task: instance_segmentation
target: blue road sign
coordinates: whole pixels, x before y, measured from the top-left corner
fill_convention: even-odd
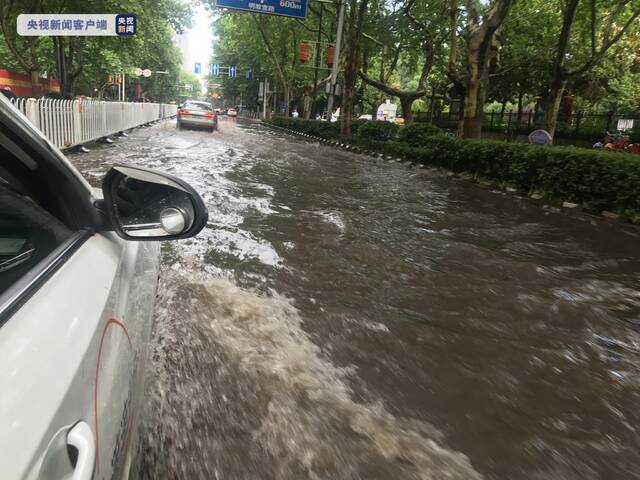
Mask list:
[[[237,75],[237,70],[235,65],[230,65],[229,68],[229,77],[236,77]]]
[[[308,0],[215,0],[215,6],[222,8],[226,8],[251,12],[298,18],[302,19],[306,18]]]
[[[219,76],[219,64],[211,64],[211,76]]]
[[[194,65],[194,73],[196,74],[200,74],[201,72],[201,63],[196,62]]]

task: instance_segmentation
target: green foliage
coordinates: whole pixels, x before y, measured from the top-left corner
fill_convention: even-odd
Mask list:
[[[605,126],[599,126],[581,125],[578,130],[575,125],[570,125],[566,123],[558,123],[556,129],[554,137],[558,139],[581,140],[589,141],[593,143],[602,140],[606,133]],[[485,122],[483,125],[483,132],[497,132],[507,134],[512,134],[529,135],[536,127],[529,127],[525,118],[520,125],[514,120],[510,127],[507,123],[496,123],[492,127],[485,117]],[[451,123],[446,125],[449,128],[455,128],[455,124]],[[441,124],[445,125],[446,121],[442,121]]]
[[[553,75],[553,64],[556,57],[562,21],[562,13],[565,2],[558,0],[527,0],[516,3],[501,28],[500,38],[501,46],[492,76],[489,82],[488,100],[509,101],[507,109],[517,102],[518,96],[522,93],[525,106],[532,107],[537,99],[547,97]],[[572,75],[568,80],[567,93],[576,99],[575,109],[604,111],[615,110],[637,110],[640,102],[640,64],[637,53],[640,48],[640,20],[634,19],[630,28],[605,54],[596,56],[595,68],[586,70],[584,74]],[[576,70],[589,64],[594,52],[600,50],[604,42],[611,39],[613,31],[625,24],[640,7],[637,2],[622,2],[615,0],[580,1],[572,28],[564,67],[566,71]],[[592,20],[591,5],[595,7],[595,16]]]
[[[48,12],[73,13],[132,11],[139,16],[138,34],[131,38],[100,37],[64,38],[68,73],[72,87],[66,94],[94,95],[103,85],[107,74],[122,71],[131,74],[136,67],[167,71],[169,75],[154,75],[147,79],[128,77],[129,97],[138,83],[144,95],[156,100],[170,100],[186,94],[177,86],[191,83],[180,76],[180,53],[172,41],[173,32],[180,32],[190,24],[194,2],[190,0],[0,0],[0,17],[7,26],[14,26],[18,14]],[[268,76],[278,104],[286,97],[290,97],[290,107],[308,114],[314,75],[311,60],[303,66],[297,56],[299,42],[316,40],[319,26],[323,46],[335,41],[336,7],[328,4],[311,4],[306,20],[302,22],[287,18],[219,10],[213,0],[203,0],[215,12],[213,27],[216,36],[213,63],[238,65],[238,78],[220,77],[216,93],[221,95],[216,104],[244,103],[257,108],[258,82]],[[454,72],[448,72],[450,21],[448,0],[429,2],[388,2],[369,0],[363,26],[361,71],[391,87],[409,91],[416,88],[426,61],[425,39],[435,37],[432,68],[426,85],[435,84],[439,109],[447,105],[444,96],[445,85],[463,82],[468,73],[467,59],[464,54],[468,3],[458,1],[457,34],[458,53]],[[486,91],[486,100],[499,102],[488,108],[500,110],[503,101],[510,110],[522,98],[525,111],[530,110],[537,100],[548,95],[562,21],[563,0],[528,0],[516,2],[496,36],[497,48]],[[566,92],[576,98],[576,108],[602,111],[637,111],[640,105],[640,22],[636,19],[628,30],[586,74],[571,76]],[[592,2],[581,1],[572,30],[565,69],[572,70],[584,65],[593,54],[591,42],[595,42],[596,50],[640,8],[638,1],[596,0]],[[55,74],[54,41],[49,37],[19,37],[12,27],[0,39],[0,67],[18,71]],[[390,96],[362,83],[355,88],[356,113],[372,113]],[[427,87],[426,95],[413,103],[413,113],[425,112],[430,106],[430,91]],[[320,84],[317,95],[319,111],[327,104],[324,84]],[[591,4],[596,6],[595,34],[592,38]],[[493,2],[474,2],[485,12]],[[253,68],[253,80],[245,79],[247,68]],[[570,127],[565,133],[560,126],[557,136],[572,135]],[[320,66],[326,67],[324,46]],[[325,78],[329,71],[321,69],[319,79]],[[410,3],[412,19],[404,10]],[[349,24],[351,6],[347,12],[347,28]],[[359,122],[352,131],[359,131]]]
[[[393,140],[398,136],[399,127],[397,124],[385,121],[380,121],[372,120],[370,121],[364,121],[359,127],[357,131],[357,136],[361,138],[378,140],[381,141],[386,141]]]
[[[359,130],[361,126],[367,124],[365,123],[371,122],[371,120],[357,119],[358,120],[353,120],[351,123],[351,131],[352,135],[357,135]]]
[[[433,124],[420,122],[415,122],[415,123],[402,127],[399,133],[398,139],[403,142],[416,146],[422,145],[426,140],[426,138],[436,135],[440,135],[444,133],[440,128]]]
[[[423,136],[421,145],[417,147],[403,141],[382,141],[362,137],[359,143],[387,155],[405,158],[414,162],[442,167],[455,172],[464,172],[513,186],[524,192],[541,191],[552,199],[582,204],[592,211],[618,211],[632,217],[640,214],[640,156],[626,153],[618,153],[569,147],[549,147],[510,142],[483,140],[466,140],[441,135]],[[323,126],[313,124],[332,125],[324,122],[294,120],[283,118],[273,124],[323,137],[335,137],[336,134],[326,136],[321,133]]]
[[[199,94],[202,87],[201,83],[197,76],[181,68],[179,75],[178,80],[181,87],[179,87],[179,92],[182,97],[195,98]],[[186,86],[190,86],[186,88]]]
[[[180,0],[111,0],[107,2],[98,0],[43,0],[38,2],[15,0],[11,2],[0,2],[0,19],[6,26],[11,25],[0,38],[0,67],[24,73],[35,72],[41,75],[46,72],[56,78],[56,52],[52,37],[19,37],[14,30],[17,15],[23,13],[57,12],[64,13],[96,13],[135,12],[138,19],[138,31],[134,37],[58,37],[64,48],[66,69],[65,96],[79,95],[96,96],[101,93],[109,95],[109,89],[103,87],[108,74],[124,72],[127,76],[127,97],[132,97],[135,86],[138,82],[144,95],[158,101],[175,100],[180,72],[181,54],[173,42],[174,31],[179,32],[190,25],[192,12],[189,4]],[[132,74],[136,67],[169,72],[147,78],[135,78]]]
[[[419,99],[415,101],[414,102],[412,106],[412,113],[416,114],[421,113],[428,112],[429,108],[429,104],[425,101],[423,99]]]
[[[234,78],[223,77],[218,80],[221,85],[214,90],[222,96],[219,102],[229,104],[235,99],[238,104],[241,96],[244,103],[252,107],[257,107],[258,87],[260,81],[268,77],[270,84],[270,91],[276,91],[279,96],[278,100],[283,100],[285,88],[290,96],[290,107],[296,107],[299,113],[304,114],[304,96],[311,96],[314,73],[310,61],[305,65],[301,64],[298,57],[298,46],[301,41],[317,38],[309,30],[317,29],[320,24],[318,7],[312,6],[304,23],[291,18],[277,17],[269,15],[253,15],[242,12],[227,11],[219,15],[213,26],[216,37],[216,42],[212,62],[224,65],[230,64],[238,66],[238,77]],[[326,42],[332,41],[330,36],[333,28],[333,19],[327,10],[333,10],[325,6],[322,21],[322,41],[325,42],[321,55],[326,55]],[[324,103],[324,85],[318,85],[317,97],[320,103]],[[206,0],[205,4],[209,5],[216,13],[220,11],[212,0]],[[248,68],[253,69],[253,80],[246,79],[245,73]],[[271,111],[272,102],[268,102],[267,107]],[[311,54],[316,50],[311,46]],[[262,34],[261,28],[266,37],[266,41]],[[323,60],[319,66],[325,66]]]
[[[318,121],[314,120],[294,119],[282,116],[275,116],[266,122],[273,125],[294,130],[308,134],[325,138],[339,138],[340,134],[339,123],[335,122]]]

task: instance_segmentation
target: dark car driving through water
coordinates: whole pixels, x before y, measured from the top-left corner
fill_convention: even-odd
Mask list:
[[[217,129],[218,123],[217,116],[214,112],[211,104],[207,102],[201,101],[187,100],[178,111],[177,128],[180,129],[184,127],[200,127],[208,129],[212,132]]]

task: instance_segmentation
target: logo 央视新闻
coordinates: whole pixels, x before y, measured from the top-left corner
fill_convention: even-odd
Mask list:
[[[119,36],[131,36],[136,34],[137,24],[136,14],[117,14],[115,21],[115,33]]]

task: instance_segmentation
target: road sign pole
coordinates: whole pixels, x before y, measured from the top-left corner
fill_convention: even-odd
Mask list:
[[[335,51],[332,68],[330,84],[330,93],[327,108],[327,120],[331,120],[335,93],[335,89],[339,67],[340,52],[341,48],[345,5],[344,0],[339,0],[338,24],[337,29]]]

